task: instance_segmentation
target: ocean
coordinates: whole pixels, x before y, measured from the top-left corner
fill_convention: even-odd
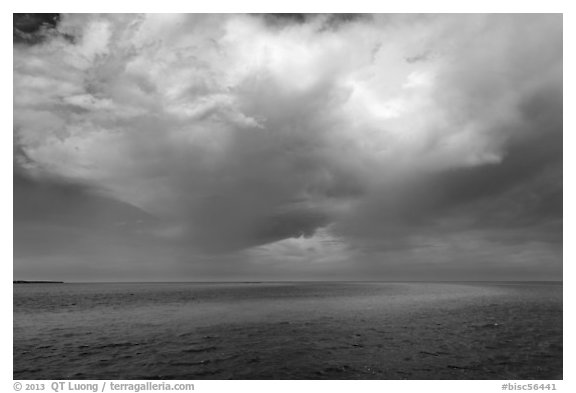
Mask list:
[[[13,379],[408,379],[562,379],[562,284],[538,282],[395,283],[391,282],[269,282],[263,283],[112,283],[13,284]]]

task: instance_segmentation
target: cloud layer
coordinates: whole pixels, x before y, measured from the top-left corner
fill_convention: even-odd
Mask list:
[[[124,204],[130,233],[178,245],[202,255],[240,252],[253,258],[288,260],[297,254],[314,261],[339,260],[344,256],[369,260],[385,255],[397,261],[423,258],[413,253],[423,247],[433,247],[439,259],[465,258],[467,250],[476,259],[480,247],[492,247],[493,255],[481,255],[482,261],[518,256],[517,243],[526,245],[540,261],[547,261],[557,273],[562,216],[562,18],[558,15],[398,15],[277,17],[270,15],[63,15],[56,28],[39,32],[41,40],[14,43],[14,94],[15,166],[18,176],[32,184],[68,184],[81,190],[84,200],[97,198],[101,206]],[[37,221],[47,220],[39,211]],[[456,234],[468,241],[454,241]]]

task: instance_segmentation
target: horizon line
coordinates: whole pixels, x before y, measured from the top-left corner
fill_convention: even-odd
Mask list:
[[[36,283],[87,284],[148,284],[179,283],[204,283],[208,284],[221,283],[242,283],[246,284],[253,283],[339,283],[413,283],[417,282],[428,283],[438,282],[438,283],[461,282],[477,283],[496,282],[500,282],[504,283],[509,282],[546,282],[563,283],[563,279],[557,280],[236,280],[238,281],[231,280],[200,280],[194,281],[190,280],[186,281],[75,281],[53,280],[19,280],[13,280],[13,283]]]

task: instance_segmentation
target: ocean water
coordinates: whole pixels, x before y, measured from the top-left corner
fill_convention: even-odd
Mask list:
[[[311,283],[149,283],[99,284],[15,284],[13,293],[14,379],[562,379],[562,283],[365,283],[351,282]]]

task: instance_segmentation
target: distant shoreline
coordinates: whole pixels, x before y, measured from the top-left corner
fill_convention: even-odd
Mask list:
[[[291,284],[295,283],[310,284],[332,284],[343,283],[360,284],[364,283],[368,284],[372,283],[393,284],[411,284],[424,283],[428,284],[432,283],[443,284],[492,284],[503,285],[526,284],[563,284],[563,280],[537,280],[523,281],[519,280],[513,281],[506,280],[484,281],[476,281],[464,280],[460,281],[454,280],[440,280],[424,281],[420,280],[414,281],[399,281],[393,280],[389,281],[359,280],[324,280],[314,281],[310,280],[294,281],[289,280],[283,281],[272,280],[258,281],[66,281],[46,281],[24,280],[14,280],[13,283],[59,283],[82,284]]]
[[[60,284],[65,283],[62,281],[35,281],[19,280],[15,280],[14,279],[13,284]]]

